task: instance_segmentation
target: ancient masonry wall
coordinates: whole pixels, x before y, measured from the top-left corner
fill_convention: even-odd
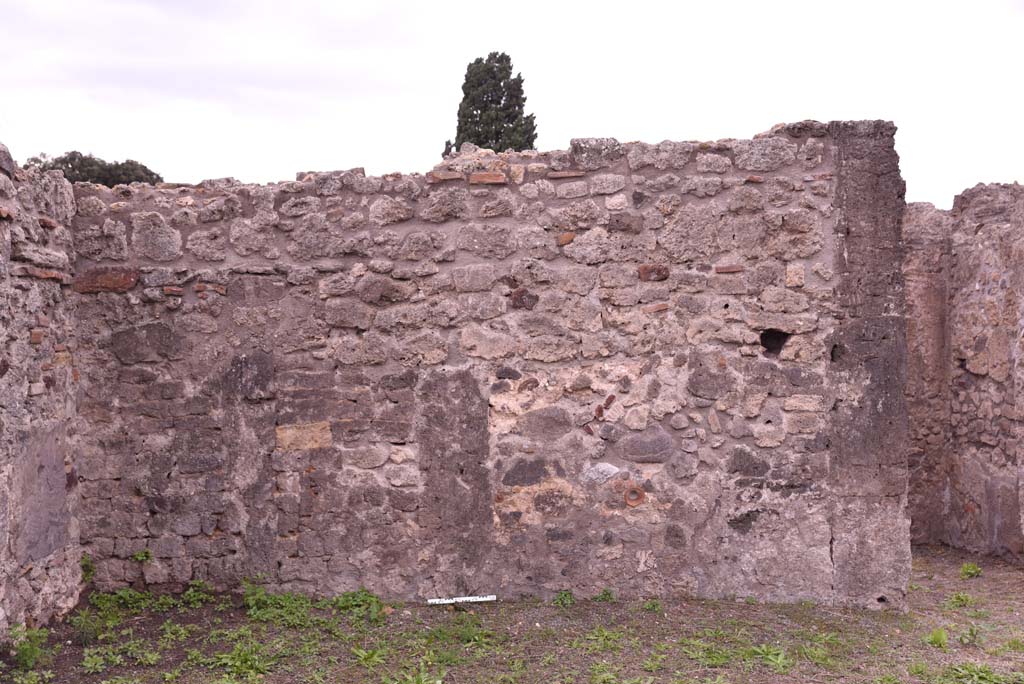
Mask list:
[[[500,154],[468,150],[426,175],[367,177],[360,170],[304,175],[298,181],[258,187],[223,180],[188,186],[77,187],[75,302],[82,383],[81,536],[102,588],[138,581],[175,585],[200,577],[226,588],[258,573],[278,587],[328,594],[364,585],[387,596],[412,598],[471,593],[548,594],[566,587],[586,596],[608,586],[627,596],[673,592],[873,605],[902,602],[909,570],[903,312],[899,235],[904,199],[890,123],[784,125],[754,140],[623,145],[611,140],[575,140],[569,152]],[[147,564],[129,558],[143,548],[153,553]]]
[[[272,586],[328,594],[364,585],[391,598],[480,593],[548,595],[565,587],[584,595],[609,586],[624,596],[675,592],[876,606],[902,603],[909,571],[901,224],[903,197],[891,124],[880,122],[782,125],[752,140],[622,145],[610,139],[574,141],[568,152],[504,154],[468,149],[425,175],[368,177],[359,170],[304,175],[296,181],[257,187],[222,179],[193,186],[70,186],[57,175],[20,171],[0,153],[0,317],[4,342],[0,354],[0,632],[16,620],[43,620],[72,606],[80,587],[79,559],[83,549],[94,560],[101,589],[138,582],[173,587],[198,577],[226,589],[257,575]],[[152,561],[130,560],[147,548]]]
[[[942,334],[936,326],[907,333],[911,340],[910,367],[921,366],[931,400],[910,404],[912,422],[921,429],[915,432],[914,451],[924,456],[920,468],[913,470],[911,496],[916,538],[968,549],[1024,561],[1024,473],[1022,415],[1024,408],[1024,371],[1021,367],[1024,326],[1024,189],[1019,185],[980,185],[958,196],[951,212],[937,211],[927,205],[912,205],[906,225],[921,225],[928,238],[921,249],[908,244],[908,252],[941,265],[926,276],[935,282],[936,295],[915,305],[918,320],[941,316],[948,318]]]
[[[40,174],[17,171],[5,147],[0,144],[0,635],[16,622],[43,621],[70,608],[76,603],[80,584],[77,508],[77,476],[73,463],[76,426],[76,398],[78,374],[73,359],[74,303],[65,296],[74,257],[69,227],[76,211],[71,186],[59,172]]]

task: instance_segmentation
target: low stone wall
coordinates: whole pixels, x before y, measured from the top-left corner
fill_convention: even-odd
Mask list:
[[[80,572],[77,518],[77,475],[73,459],[75,454],[77,373],[74,354],[74,305],[65,297],[74,258],[69,224],[76,211],[71,186],[59,172],[44,174],[16,170],[7,149],[0,144],[0,635],[14,623],[43,621],[72,607],[77,602]]]
[[[579,140],[565,152],[500,154],[468,149],[426,175],[367,177],[360,170],[305,175],[294,182],[252,187],[224,179],[191,186],[77,187],[75,296],[82,383],[82,544],[96,561],[101,588],[139,581],[175,585],[200,577],[226,588],[256,574],[277,587],[330,594],[364,585],[387,596],[408,598],[469,593],[546,594],[566,587],[584,595],[609,586],[625,596],[673,592],[871,605],[901,603],[909,570],[900,223],[904,201],[890,123],[784,125],[754,140],[623,145],[613,140]],[[154,560],[140,564],[129,557],[145,548]]]

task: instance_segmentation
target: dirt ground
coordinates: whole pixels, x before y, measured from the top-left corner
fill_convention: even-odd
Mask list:
[[[15,684],[59,683],[92,684],[232,684],[251,681],[269,684],[367,683],[380,684],[696,684],[812,682],[1024,684],[1024,568],[943,548],[917,548],[915,554],[908,612],[870,612],[819,607],[811,604],[763,605],[746,601],[708,601],[680,598],[643,601],[561,596],[558,605],[531,600],[476,605],[468,611],[408,604],[388,606],[362,591],[320,603],[298,595],[272,595],[252,586],[245,594],[214,595],[198,584],[180,597],[161,597],[133,591],[91,595],[62,625],[20,636],[20,647],[4,655],[0,681]],[[971,578],[971,563],[980,568],[980,575]]]

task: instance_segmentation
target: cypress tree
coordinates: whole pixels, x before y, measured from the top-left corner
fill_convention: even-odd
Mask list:
[[[512,75],[512,61],[506,53],[491,52],[486,59],[478,58],[468,65],[462,90],[464,95],[458,110],[458,123],[455,148],[466,142],[497,151],[532,149],[536,137],[536,127],[534,114],[524,114],[526,99],[523,88],[523,79],[521,74]],[[450,143],[446,143],[446,149],[450,149]]]

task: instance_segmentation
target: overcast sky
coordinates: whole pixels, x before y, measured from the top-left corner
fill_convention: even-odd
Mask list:
[[[928,201],[947,208],[956,193],[979,182],[1024,180],[1024,0],[795,2],[790,0],[619,2],[482,2],[243,0],[0,0],[0,138],[18,159],[76,149],[111,160],[138,159],[174,182],[228,176],[259,182],[294,178],[295,171],[365,167],[369,173],[426,171],[439,161],[445,138],[453,138],[466,63],[491,51],[506,51],[524,77],[528,111],[537,114],[539,149],[565,149],[571,137],[608,136],[624,141],[705,140],[748,137],[784,120],[882,118],[898,123],[897,145],[910,201]]]

